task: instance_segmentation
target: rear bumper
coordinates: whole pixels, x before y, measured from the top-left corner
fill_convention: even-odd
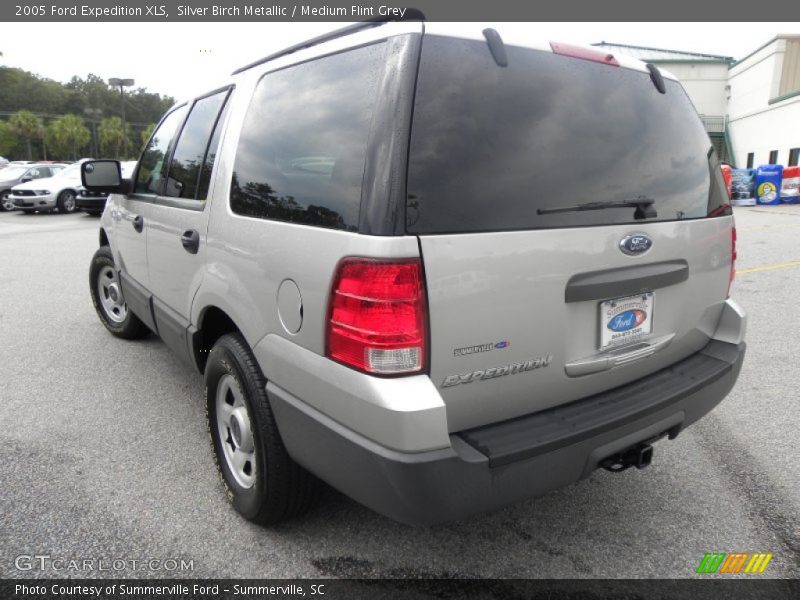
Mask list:
[[[566,405],[511,420],[450,435],[450,448],[413,453],[390,450],[343,426],[271,382],[267,388],[283,440],[291,456],[303,466],[344,493],[372,509],[398,521],[421,525],[453,520],[545,493],[588,476],[603,460],[635,444],[667,434],[671,438],[715,407],[730,391],[739,375],[745,352],[745,344],[712,340],[704,349],[682,361],[638,381]]]

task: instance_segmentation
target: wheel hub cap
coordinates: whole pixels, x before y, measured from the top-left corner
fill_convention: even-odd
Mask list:
[[[246,453],[252,453],[253,449],[253,442],[248,415],[245,407],[237,407],[233,412],[230,421],[230,426],[233,442],[236,448]]]
[[[216,419],[222,457],[226,464],[235,482],[244,489],[254,486],[256,473],[256,459],[253,433],[246,403],[242,392],[235,378],[229,374],[225,374],[218,383],[216,397]]]
[[[121,292],[116,273],[111,266],[104,266],[99,272],[97,280],[97,291],[103,313],[111,321],[118,324],[123,322],[127,315],[127,307]]]

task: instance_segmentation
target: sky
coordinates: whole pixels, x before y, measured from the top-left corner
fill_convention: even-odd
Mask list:
[[[84,77],[90,72],[105,78],[118,77],[135,79],[135,86],[181,99],[200,93],[220,83],[236,68],[292,44],[345,25],[340,23],[17,23],[13,27],[4,26],[0,40],[0,65],[20,68],[64,83],[74,75]],[[491,24],[502,33],[506,27],[521,31],[539,41],[559,41],[585,45],[601,41],[722,55],[742,58],[780,33],[800,34],[800,23],[525,23]]]

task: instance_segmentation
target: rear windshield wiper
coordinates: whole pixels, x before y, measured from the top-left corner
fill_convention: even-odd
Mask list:
[[[624,208],[628,207],[635,208],[634,218],[638,220],[657,217],[657,211],[652,207],[656,200],[642,196],[633,199],[617,201],[599,201],[570,206],[542,208],[537,210],[538,215],[596,210],[600,210],[614,208]]]

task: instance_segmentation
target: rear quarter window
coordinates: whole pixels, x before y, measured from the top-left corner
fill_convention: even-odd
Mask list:
[[[508,45],[508,67],[497,66],[485,42],[425,36],[419,73],[409,154],[407,230],[412,233],[472,232],[585,226],[636,222],[633,208],[616,208],[592,211],[539,214],[538,209],[566,207],[592,202],[616,202],[643,196],[654,199],[657,217],[646,222],[702,218],[712,214],[730,214],[718,164],[708,137],[686,93],[678,83],[667,79],[665,95],[658,92],[647,73]]]
[[[358,227],[362,183],[368,137],[386,44],[376,44],[329,56],[266,74],[258,83],[243,125],[232,175],[230,204],[233,212],[245,216],[355,231]]]

